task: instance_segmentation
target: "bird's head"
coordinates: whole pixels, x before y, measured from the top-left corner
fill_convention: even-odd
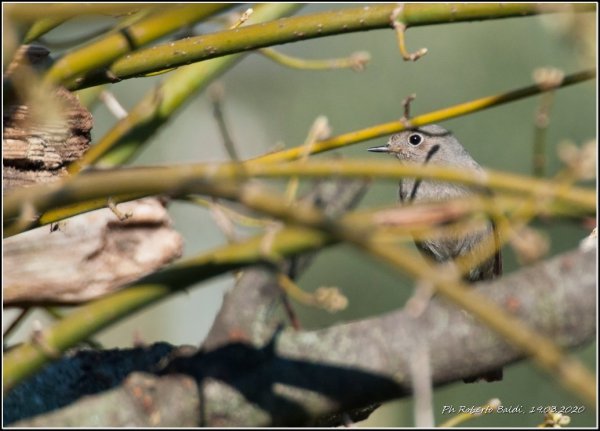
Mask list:
[[[369,148],[368,151],[375,152],[390,153],[402,161],[417,163],[453,164],[466,156],[470,158],[462,146],[454,136],[449,131],[438,125],[428,125],[421,127],[412,129],[408,129],[390,137],[387,145]]]

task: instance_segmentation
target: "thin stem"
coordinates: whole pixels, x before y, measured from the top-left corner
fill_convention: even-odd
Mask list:
[[[67,20],[66,18],[43,17],[34,22],[28,30],[23,40],[23,44],[28,44],[34,41],[48,32],[57,27]]]
[[[258,51],[266,57],[286,67],[303,70],[326,70],[350,68],[356,71],[363,70],[370,59],[369,53],[365,52],[357,52],[345,58],[339,58],[315,60],[304,59],[287,55],[272,48],[263,48]]]
[[[181,6],[171,6],[167,8],[159,6],[160,10],[146,18],[108,35],[66,55],[56,62],[44,77],[44,83],[61,83],[88,71],[107,65],[116,59],[172,32],[186,25],[192,24],[215,14],[234,5],[226,4],[193,4]]]
[[[124,107],[121,104],[114,95],[113,93],[107,90],[102,90],[98,97],[105,105],[109,111],[113,116],[119,120],[125,118],[128,114]]]
[[[213,115],[217,123],[220,133],[222,137],[224,146],[230,159],[236,162],[240,161],[240,158],[236,149],[236,146],[228,129],[223,110],[224,94],[224,90],[223,85],[219,83],[214,83],[209,90],[209,94],[213,109]]]
[[[46,18],[61,19],[69,19],[76,16],[87,15],[123,15],[137,12],[143,9],[154,8],[154,4],[138,4],[134,3],[126,4],[74,3],[49,4],[39,5],[41,4],[13,3],[5,6],[5,15],[9,18],[19,22],[24,22],[33,21]]]
[[[221,247],[210,252],[181,262],[168,269],[144,278],[132,286],[81,307],[60,321],[43,330],[41,335],[46,344],[57,352],[62,352],[119,320],[170,295],[199,282],[228,271],[262,262],[261,247],[262,235],[243,242]],[[4,392],[8,391],[23,379],[37,371],[52,358],[34,342],[25,342],[4,354],[3,369]],[[289,255],[319,249],[332,242],[324,235],[307,229],[289,228],[279,232],[272,244],[273,251],[282,255]]]
[[[206,164],[145,168],[134,168],[91,172],[64,183],[55,183],[16,190],[4,197],[4,214],[5,222],[14,224],[5,230],[5,235],[12,235],[37,225],[56,221],[61,217],[106,206],[106,198],[111,197],[115,200],[132,199],[154,194],[185,195],[193,192],[228,198],[232,189],[238,187],[240,178],[264,177],[269,178],[287,178],[296,176],[308,178],[331,177],[359,177],[397,179],[408,177],[440,180],[461,183],[478,188],[509,192],[536,198],[537,205],[547,202],[570,206],[570,214],[588,214],[596,212],[596,191],[578,187],[550,179],[538,179],[510,173],[488,170],[484,174],[476,176],[464,170],[444,166],[403,164],[391,161],[379,161],[375,162],[340,160],[335,163],[320,161],[295,162],[286,164],[262,163],[248,163],[243,165],[227,163],[222,165]],[[31,215],[38,213],[44,215],[32,221]],[[30,208],[27,217],[23,208]]]
[[[402,56],[405,61],[415,61],[422,57],[428,52],[427,48],[422,48],[412,53],[410,53],[406,47],[405,36],[405,32],[407,28],[406,24],[397,18],[402,15],[404,8],[404,3],[400,3],[392,13],[391,20],[392,25],[396,33],[398,46]]]
[[[153,72],[232,54],[244,52],[275,45],[345,33],[371,30],[392,27],[391,18],[396,4],[385,4],[323,12],[268,22],[261,25],[249,25],[239,28],[195,37],[134,52],[126,58],[121,58],[111,65],[108,72],[95,75],[69,86],[74,89],[141,76]],[[406,4],[397,20],[409,27],[454,22],[527,16],[537,14],[560,12],[592,12],[596,9],[592,4],[558,5],[541,8],[537,4],[517,3],[490,4],[481,3],[477,4]]]
[[[237,54],[182,67],[173,72],[130,110],[129,116],[123,119],[86,152],[83,158],[71,164],[68,168],[70,174],[77,173],[82,169],[99,161],[103,164],[112,166],[124,163],[132,157],[165,122],[169,121],[176,112],[187,102],[205,88],[215,79],[242,59],[243,54]],[[251,18],[256,22],[269,21],[294,12],[300,8],[299,4],[273,4],[258,5]]]
[[[19,314],[11,323],[6,329],[3,333],[3,339],[5,340],[11,335],[13,331],[15,331],[24,320],[31,312],[33,309],[32,307],[28,307],[22,309]]]
[[[542,93],[550,90],[546,87],[535,85],[526,87],[495,95],[489,96],[427,113],[412,118],[409,122],[400,120],[389,122],[340,135],[315,143],[310,154],[316,154],[344,147],[361,142],[400,132],[409,127],[418,127],[469,114]],[[302,153],[302,145],[288,149],[258,157],[250,161],[271,162],[288,161],[298,159]],[[561,88],[596,78],[596,70],[588,70],[565,76],[559,87]]]
[[[220,210],[224,212],[229,219],[242,226],[246,227],[263,229],[267,227],[270,221],[266,219],[261,219],[242,214],[225,205],[220,205]],[[191,195],[181,198],[194,203],[203,206],[209,210],[214,203],[202,198],[198,196]]]
[[[330,134],[330,130],[327,118],[323,116],[319,116],[314,122],[311,127],[303,145],[303,153],[300,159],[300,162],[305,162],[308,158],[309,154],[311,153],[312,147],[317,140],[326,138]],[[299,177],[293,177],[289,180],[286,192],[286,200],[289,204],[294,201],[296,196],[299,185]]]
[[[310,306],[315,306],[316,304],[313,295],[303,290],[292,280],[285,274],[280,272],[277,276],[278,285],[281,288],[285,295],[305,305]]]
[[[537,177],[544,177],[546,174],[546,139],[547,131],[550,121],[550,111],[552,107],[554,96],[554,91],[549,91],[541,95],[539,103],[535,113],[534,122],[535,129],[534,132],[533,158],[533,175]],[[534,71],[534,79],[538,85],[546,87],[551,90],[559,86],[564,76],[563,72],[557,69],[545,68]]]

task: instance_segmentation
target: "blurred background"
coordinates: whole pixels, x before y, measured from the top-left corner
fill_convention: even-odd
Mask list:
[[[246,158],[260,155],[280,145],[290,147],[302,144],[315,118],[326,115],[335,135],[401,118],[403,98],[414,92],[417,97],[410,110],[413,116],[485,96],[496,94],[533,84],[533,72],[540,67],[555,67],[568,74],[596,66],[596,14],[552,15],[409,28],[406,44],[411,52],[425,46],[430,52],[416,63],[402,61],[394,32],[390,29],[336,36],[275,47],[284,53],[305,58],[339,58],[357,51],[368,51],[372,58],[365,70],[304,71],[287,69],[258,54],[251,54],[219,79],[225,90],[224,109],[229,128],[241,156]],[[348,309],[335,314],[294,304],[304,328],[314,329],[368,317],[399,308],[413,292],[413,282],[349,246],[336,246],[322,252],[297,282],[309,292],[321,286],[338,286],[349,299]],[[197,345],[203,340],[220,305],[224,291],[233,285],[232,277],[226,276],[205,282],[137,314],[96,336],[107,348],[131,346],[134,340]],[[535,112],[541,101],[538,96],[442,123],[454,133],[476,160],[485,167],[531,175]],[[548,406],[578,406],[582,403],[527,361],[506,368],[504,382],[465,385],[460,382],[434,391],[436,423],[449,419],[440,413],[444,405],[478,406],[498,397],[505,406],[543,407]],[[198,95],[155,136],[133,163],[139,165],[228,160],[212,111],[211,102],[206,92]],[[548,175],[553,175],[560,169],[556,146],[567,139],[579,145],[596,137],[596,80],[556,90],[547,135]],[[189,204],[173,203],[170,210],[175,226],[185,239],[185,257],[226,243],[207,210]],[[573,248],[590,230],[565,222],[535,223],[534,227],[543,231],[550,240],[549,256]],[[412,401],[408,399],[386,404],[360,426],[413,426]],[[158,77],[127,80],[110,88],[127,110],[163,78]],[[536,426],[544,420],[541,414],[509,415],[494,414],[469,421],[464,426]],[[107,18],[87,19],[70,22],[48,33],[47,41],[61,41],[113,22]],[[374,182],[360,206],[384,205],[397,201],[397,183],[389,181]],[[368,147],[386,143],[386,137],[315,157],[325,159],[340,155],[350,158],[369,159],[383,156],[365,152]],[[117,121],[101,103],[94,108],[93,143],[103,136]],[[298,14],[307,14],[325,10],[362,6],[358,4],[307,4]],[[584,413],[571,416],[571,426],[594,426],[596,413],[588,409]],[[574,353],[595,370],[596,344]],[[519,268],[511,247],[504,248],[506,274]],[[19,336],[26,337],[34,320],[48,321],[44,314],[35,314],[19,329]]]

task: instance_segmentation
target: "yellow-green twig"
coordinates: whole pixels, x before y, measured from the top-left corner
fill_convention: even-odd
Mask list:
[[[343,217],[334,224],[319,211],[310,205],[299,203],[292,208],[281,197],[254,186],[235,187],[218,184],[220,193],[238,201],[247,207],[310,229],[283,229],[273,239],[269,249],[274,253],[281,256],[315,247],[322,247],[334,241],[343,241],[353,244],[397,269],[415,278],[430,281],[438,293],[460,306],[501,335],[511,344],[531,356],[533,360],[591,405],[595,404],[596,394],[593,376],[576,360],[566,356],[552,340],[524,325],[510,313],[499,308],[481,294],[441,271],[434,270],[431,263],[407,249],[372,242],[373,226],[358,227]],[[56,351],[62,351],[81,337],[85,337],[127,314],[161,298],[173,291],[226,270],[230,270],[262,260],[262,238],[256,238],[246,242],[232,245],[181,263],[172,269],[149,277],[136,285],[93,304],[101,315],[94,319],[90,308],[74,313],[74,319],[85,319],[86,325],[74,325],[74,320],[65,319],[42,335],[45,343]],[[47,354],[31,343],[27,343],[7,353],[4,364],[4,376],[5,388],[10,388],[18,381],[40,367],[46,359]],[[108,299],[124,300],[118,306]]]
[[[482,98],[434,111],[414,117],[407,122],[398,120],[335,136],[328,139],[317,142],[313,145],[311,155],[340,148],[368,140],[397,133],[407,128],[407,123],[414,127],[422,126],[465,115],[548,91],[547,87],[533,85],[530,86],[495,95]],[[295,160],[302,156],[303,146],[299,146],[258,157],[249,161],[249,163],[258,162],[278,162]],[[560,85],[560,88],[595,78],[596,74],[595,70],[581,72],[566,76]]]
[[[327,118],[323,116],[319,116],[314,122],[303,145],[303,152],[299,162],[303,162],[307,160],[315,141],[325,138],[330,134],[330,130]],[[294,201],[299,185],[299,178],[296,176],[290,179],[286,191],[286,200],[289,204]]]
[[[410,53],[406,47],[405,38],[406,24],[397,18],[402,15],[405,6],[404,3],[400,3],[393,11],[390,19],[393,27],[396,33],[398,46],[402,56],[405,61],[415,61],[425,55],[429,51],[425,48],[422,48],[412,53]]]
[[[554,96],[554,91],[549,91],[541,95],[538,107],[535,112],[534,125],[535,126],[533,148],[533,167],[532,171],[535,177],[544,177],[546,172],[546,134],[550,119],[550,112]],[[564,75],[562,71],[551,68],[543,68],[534,71],[534,79],[538,85],[552,89],[557,87],[563,79]]]
[[[270,221],[270,220],[247,216],[224,205],[220,205],[220,209],[227,214],[230,219],[236,223],[242,226],[254,228],[266,228]],[[209,201],[198,196],[185,196],[184,199],[202,206],[209,208],[214,204]]]
[[[234,29],[195,37],[138,51],[113,63],[107,73],[90,80],[77,83],[72,89],[135,77],[157,71],[223,56],[281,44],[338,34],[391,27],[391,16],[396,4],[386,4],[324,12],[269,22],[259,25],[249,25]],[[454,22],[526,16],[536,14],[558,12],[593,12],[595,9],[593,4],[559,5],[541,8],[537,4],[519,3],[439,4],[411,3],[404,6],[402,13],[397,19],[409,27]]]
[[[292,280],[284,273],[279,273],[277,276],[277,280],[280,287],[288,296],[301,303],[305,305],[312,306],[316,305],[313,295],[303,290]]]
[[[183,261],[164,271],[148,276],[134,285],[81,307],[63,319],[42,331],[41,335],[47,344],[56,352],[61,352],[88,338],[109,325],[184,288],[216,275],[262,261],[260,249],[262,237],[259,236],[246,241],[221,247],[204,254]],[[51,359],[43,349],[33,342],[25,342],[5,353],[3,357],[3,389],[5,393],[23,379],[40,369],[40,367]],[[292,228],[279,232],[272,245],[274,251],[282,255],[288,255],[321,248],[332,242],[327,236],[313,230],[297,228]]]
[[[366,52],[358,52],[354,53],[348,57],[342,58],[316,60],[312,59],[306,59],[290,56],[271,48],[262,48],[259,52],[268,58],[284,66],[297,69],[306,70],[328,70],[335,69],[350,68],[356,71],[360,71],[364,69],[366,65],[370,60],[370,55]]]
[[[116,33],[112,33],[66,55],[56,62],[44,77],[44,83],[62,83],[87,72],[108,64],[119,57],[178,29],[185,25],[191,24],[232,6],[228,4],[193,4],[188,5],[163,8],[146,18],[127,27]]]
[[[100,4],[96,3],[46,4],[42,5],[38,4],[16,3],[6,5],[5,12],[7,18],[22,22],[28,22],[46,18],[61,19],[68,19],[76,16],[85,15],[121,15],[134,13],[146,8],[152,8],[157,7],[153,4]]]
[[[308,306],[316,307],[327,310],[332,313],[339,311],[347,307],[348,301],[346,297],[335,287],[319,287],[314,293],[310,293],[303,290],[292,280],[285,273],[278,273],[277,277],[278,283],[281,288],[288,296],[296,301]]]
[[[148,94],[130,110],[129,115],[121,121],[106,134],[79,160],[68,167],[69,173],[74,174],[84,168],[101,160],[103,164],[112,166],[121,164],[130,159],[164,123],[171,119],[175,112],[179,109],[192,97],[204,88],[218,76],[242,58],[243,54],[238,54],[211,60],[179,68],[168,76],[161,84]],[[252,18],[255,22],[262,22],[278,18],[294,12],[302,6],[298,4],[275,4],[258,5],[255,9]]]
[[[130,199],[157,194],[185,195],[191,193],[202,193],[224,198],[220,184],[235,188],[240,178],[248,177],[283,178],[298,176],[310,178],[327,177],[363,177],[395,179],[411,177],[457,182],[480,188],[515,193],[536,198],[541,202],[547,201],[571,206],[571,214],[594,214],[596,206],[596,192],[560,182],[489,170],[483,175],[476,175],[459,169],[441,166],[400,164],[393,161],[379,161],[373,162],[340,160],[335,163],[319,161],[296,162],[285,164],[263,163],[245,164],[241,171],[239,164],[229,163],[220,165],[206,164],[167,167],[137,168],[91,172],[64,183],[55,183],[16,190],[4,197],[4,219],[9,225],[19,220],[23,206],[31,208],[30,213],[43,214],[43,218],[37,218],[37,224],[57,221],[58,214],[64,216],[104,206],[106,201],[100,199],[110,196],[118,203],[126,194]],[[15,234],[26,229],[27,225],[21,224],[6,229],[4,234]],[[59,213],[45,213],[51,210]],[[64,208],[71,205],[76,208]]]
[[[34,22],[28,30],[24,38],[23,43],[27,44],[32,42],[53,29],[57,27],[68,19],[64,17],[54,18],[56,17],[44,17]]]

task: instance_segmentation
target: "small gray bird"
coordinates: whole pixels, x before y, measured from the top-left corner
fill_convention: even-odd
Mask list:
[[[370,152],[382,152],[392,154],[402,162],[443,165],[460,168],[476,172],[483,172],[482,168],[470,155],[449,131],[437,125],[428,125],[418,128],[406,130],[391,137],[387,145],[369,148]],[[495,234],[493,223],[490,221],[476,227],[467,235],[439,238],[424,239],[415,243],[423,254],[439,262],[451,260],[468,253],[477,253],[483,239]],[[437,181],[407,178],[400,180],[399,195],[400,201],[405,205],[413,202],[440,201],[472,195],[474,191],[470,188],[459,184],[443,183]],[[491,279],[501,275],[502,269],[500,250],[494,256],[469,271],[465,276],[465,281],[472,282]],[[488,381],[502,380],[502,369],[496,369],[478,377],[463,380],[468,383],[476,381],[482,378]]]

